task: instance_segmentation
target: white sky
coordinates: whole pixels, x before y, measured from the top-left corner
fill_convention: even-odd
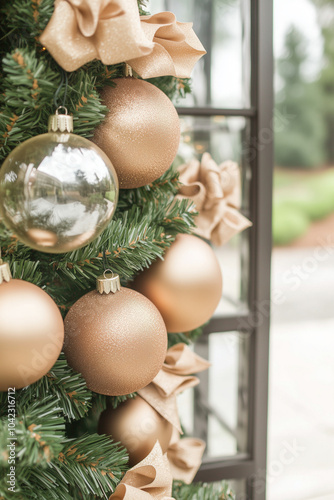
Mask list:
[[[321,34],[317,24],[316,11],[312,3],[308,0],[274,0],[274,38],[275,56],[279,57],[283,50],[284,38],[286,32],[292,23],[305,34],[309,41],[308,51],[310,59],[310,63],[307,67],[307,72],[311,77],[317,72],[321,64],[322,45]]]

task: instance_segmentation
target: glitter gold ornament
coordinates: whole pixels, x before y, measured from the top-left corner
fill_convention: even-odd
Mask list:
[[[180,127],[178,115],[172,103],[166,95],[156,87],[145,81],[133,78],[123,78],[115,80],[116,88],[106,87],[102,92],[103,102],[110,110],[105,120],[96,130],[93,140],[107,155],[115,167],[121,188],[136,188],[150,183],[160,177],[171,165],[177,153],[180,139]]]
[[[62,318],[57,306],[48,294],[35,285],[20,279],[11,279],[8,265],[0,260],[0,391],[7,391],[9,387],[19,389],[37,381],[49,371],[56,361],[62,348],[64,336],[64,326]]]
[[[133,399],[129,399],[125,402],[119,405],[116,409],[108,408],[101,414],[98,426],[98,430],[99,434],[106,434],[111,436],[114,441],[119,441],[127,450],[129,454],[129,465],[134,466],[146,457],[152,450],[157,440],[158,440],[164,454],[167,450],[172,436],[173,426],[161,416],[147,403],[139,396]]]
[[[23,243],[39,251],[54,253],[61,253],[74,250],[85,245],[97,237],[107,225],[115,210],[118,197],[118,185],[117,176],[110,161],[102,151],[89,140],[71,133],[73,129],[73,117],[66,114],[58,114],[58,110],[49,120],[49,133],[40,135],[30,139],[17,146],[6,159],[0,171],[0,212],[8,228],[12,230]]]
[[[64,351],[68,362],[71,367],[82,374],[86,381],[88,388],[98,393],[108,395],[124,395],[136,391],[150,383],[162,366],[167,351],[167,334],[165,325],[159,312],[152,302],[138,292],[124,287],[120,287],[118,275],[106,273],[97,279],[97,290],[89,292],[78,300],[71,308],[65,319],[65,334]]]
[[[212,249],[207,243],[193,235],[184,235],[180,234],[165,254],[163,261],[156,261],[153,265],[138,276],[134,282],[133,288],[149,298],[159,309],[166,324],[167,331],[171,333],[186,332],[196,328],[202,325],[211,318],[219,302],[222,292],[222,275],[218,261]]]

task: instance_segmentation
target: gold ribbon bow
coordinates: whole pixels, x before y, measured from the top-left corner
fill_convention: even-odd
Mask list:
[[[167,451],[167,455],[170,465],[171,472],[174,479],[182,480],[184,483],[191,484],[200,466],[205,448],[205,442],[200,439],[188,437],[180,439],[180,435],[174,428],[174,433],[172,437],[171,442]]]
[[[196,386],[199,382],[198,378],[190,375],[194,373],[206,370],[210,365],[210,363],[191,351],[187,345],[180,343],[170,348],[167,352],[166,358],[162,368],[150,384],[144,388],[138,391],[138,394],[158,412],[162,416],[168,421],[182,434],[178,413],[176,396],[185,389]]]
[[[158,441],[148,456],[138,464],[126,472],[124,477],[117,487],[114,493],[110,496],[109,500],[175,500],[171,497],[172,485],[172,477],[168,460],[166,455],[163,455],[161,448]]]
[[[141,27],[139,12],[136,0],[56,0],[53,14],[47,26],[41,36],[40,41],[48,50],[61,67],[68,71],[73,71],[85,64],[95,59],[100,59],[102,63],[108,65],[120,63],[131,59],[147,55],[153,50],[154,44],[147,39]]]
[[[179,343],[168,350],[162,369],[149,385],[137,393],[161,415],[174,426],[173,434],[167,452],[167,456],[169,460],[174,479],[179,479],[187,483],[191,483],[196,473],[200,466],[203,453],[205,448],[205,444],[202,440],[194,438],[187,438],[179,439],[182,432],[178,415],[177,400],[176,396],[185,389],[196,386],[199,382],[198,378],[189,374],[206,370],[210,365],[210,363],[196,354],[185,344]]]
[[[240,173],[238,165],[231,161],[226,161],[218,166],[209,154],[205,153],[202,158],[201,162],[197,160],[193,160],[179,167],[181,186],[177,198],[182,199],[187,198],[193,201],[199,214],[195,219],[196,225],[195,234],[212,241],[215,245],[220,246],[224,244],[236,234],[253,225],[246,217],[239,213],[241,202],[241,188]]]
[[[170,75],[181,78],[189,78],[195,64],[206,52],[203,46],[198,38],[192,28],[193,23],[185,23],[177,22],[174,14],[170,12],[164,12],[150,16],[141,16],[141,26],[148,40],[153,41],[154,46],[153,51],[149,54],[139,58],[132,58],[128,62],[137,73],[143,78],[149,78],[167,75]]]

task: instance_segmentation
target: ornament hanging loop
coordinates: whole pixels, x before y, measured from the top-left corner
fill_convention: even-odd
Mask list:
[[[103,274],[104,278],[107,279],[111,279],[109,278],[108,278],[106,274],[107,272],[111,273],[111,278],[114,278],[115,274],[114,273],[111,269],[106,269]]]
[[[59,113],[59,110],[63,109],[64,111],[65,109],[65,113],[63,115],[67,116],[68,115],[68,111],[66,107],[62,105],[60,106],[58,106],[55,112],[55,113],[58,117]]]

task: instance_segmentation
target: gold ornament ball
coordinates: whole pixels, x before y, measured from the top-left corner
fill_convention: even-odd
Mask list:
[[[9,387],[22,388],[37,381],[49,371],[56,361],[62,348],[64,337],[64,324],[58,308],[49,295],[38,287],[28,282],[17,279],[13,279],[8,282],[3,282],[0,286],[0,391],[6,391]]]
[[[65,319],[65,334],[64,351],[68,362],[71,367],[82,374],[86,381],[87,387],[91,390],[104,395],[125,395],[138,390],[149,384],[160,370],[165,358],[167,347],[167,334],[165,325],[159,311],[146,297],[135,291],[122,287],[117,293],[101,294],[96,291],[89,292],[78,300],[71,308]]]
[[[149,298],[158,308],[165,322],[168,332],[172,333],[185,332],[192,330],[202,325],[211,318],[220,300],[222,293],[222,276],[219,263],[212,249],[207,243],[195,236],[180,234],[165,254],[163,261],[158,261],[138,276],[134,282],[133,288]]]
[[[180,125],[178,115],[175,108],[170,100],[163,92],[153,85],[145,81],[132,78],[115,79],[116,88],[106,87],[102,92],[102,101],[110,110],[105,120],[96,130],[93,140],[106,154],[113,164],[118,176],[120,188],[126,189],[140,187],[150,183],[160,177],[171,165],[177,153],[180,139]]]
[[[152,450],[158,439],[164,454],[167,450],[172,436],[173,426],[161,416],[147,403],[139,395],[136,398],[128,400],[117,407],[117,409],[108,408],[101,414],[98,426],[98,433],[110,435],[114,441],[119,441],[127,450],[129,454],[129,466],[134,466],[146,457]]]

